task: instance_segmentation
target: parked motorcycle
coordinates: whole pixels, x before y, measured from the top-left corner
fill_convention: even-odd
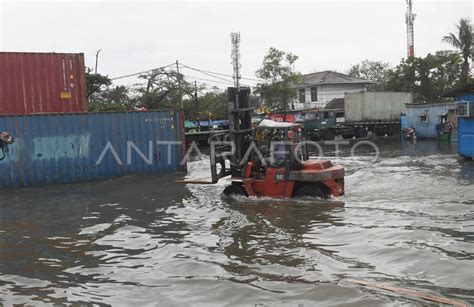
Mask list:
[[[403,128],[402,133],[402,137],[406,140],[416,140],[416,132],[415,128]]]

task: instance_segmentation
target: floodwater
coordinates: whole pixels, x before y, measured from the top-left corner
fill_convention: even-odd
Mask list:
[[[222,200],[220,194],[227,182],[211,185],[178,185],[172,181],[180,175],[152,176],[132,176],[104,181],[26,189],[0,191],[0,305],[27,304],[37,306],[57,304],[132,306],[242,305],[277,306],[426,306],[434,303],[394,292],[351,284],[347,278],[381,283],[441,296],[466,303],[474,303],[474,162],[458,161],[455,146],[428,141],[402,144],[392,141],[378,141],[380,157],[373,163],[370,146],[362,146],[355,150],[356,157],[350,158],[350,146],[343,146],[336,159],[333,146],[324,147],[324,154],[346,167],[346,195],[331,203],[318,203],[308,200],[300,202],[245,199]],[[189,163],[190,178],[205,178],[209,176],[207,159]]]

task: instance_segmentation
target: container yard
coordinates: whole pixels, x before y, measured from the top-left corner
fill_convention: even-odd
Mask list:
[[[474,51],[474,25],[466,12],[472,11],[472,3],[410,1],[339,3],[315,1],[297,3],[113,2],[5,2],[0,5],[0,307],[77,306],[443,306],[467,307],[474,305],[474,77],[472,70]]]

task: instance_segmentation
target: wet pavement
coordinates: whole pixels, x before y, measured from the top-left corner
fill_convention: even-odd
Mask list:
[[[356,149],[354,158],[350,157],[350,146],[343,146],[336,159],[333,146],[324,147],[324,155],[346,167],[346,195],[333,202],[327,203],[243,199],[223,200],[219,195],[228,182],[223,181],[216,185],[177,185],[172,181],[180,175],[132,176],[104,181],[0,191],[0,305],[29,304],[37,306],[72,303],[87,305],[140,306],[227,305],[314,306],[404,306],[437,304],[383,290],[358,286],[347,282],[346,278],[378,282],[438,295],[468,303],[474,302],[474,161],[458,161],[454,145],[425,141],[401,144],[391,140],[377,142],[380,152],[379,160],[372,162],[372,149],[365,145]],[[209,178],[208,159],[189,163],[189,178]]]

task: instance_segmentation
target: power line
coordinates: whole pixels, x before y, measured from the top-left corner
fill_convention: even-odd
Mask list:
[[[199,71],[199,70],[187,67],[183,67],[186,68],[191,69],[191,70],[200,72],[201,73],[214,78],[228,82],[232,82],[232,81],[227,79],[212,75],[212,74],[207,73],[203,71]]]
[[[109,79],[112,80],[116,80],[131,77],[139,75],[156,70],[162,69],[176,64],[174,63],[164,66],[160,67],[151,69],[148,70],[135,73],[126,75],[113,78]]]
[[[181,63],[180,64],[181,66],[197,71],[204,73],[207,73],[222,76],[233,78],[233,76],[231,75],[214,72],[206,70],[196,68],[185,65]],[[264,80],[258,79],[241,77],[240,79],[242,79],[259,82],[263,81]]]
[[[214,75],[221,75],[229,77],[233,77],[232,76],[199,69],[192,67],[179,63],[179,65],[185,68],[202,73],[213,78],[219,79],[218,80],[214,80],[203,78],[181,74],[184,77],[190,78],[194,80],[200,80],[209,82],[229,85],[233,84],[233,81],[223,78]],[[140,75],[157,70],[163,69],[172,66],[176,65],[176,63],[172,63],[167,65],[160,67],[147,70],[134,73],[116,77],[110,79],[113,80],[117,80],[136,76]],[[257,81],[259,80],[248,78],[241,78],[244,79]],[[132,85],[140,85],[140,83],[136,83]],[[249,86],[251,85],[245,84],[241,84],[245,86]],[[201,83],[205,85],[209,85],[210,84]]]
[[[232,83],[234,82],[226,80],[224,83],[224,81],[212,80],[198,77],[186,75],[182,74],[182,76],[193,79],[206,81],[215,83],[228,84],[226,85],[230,84],[234,84]]]

